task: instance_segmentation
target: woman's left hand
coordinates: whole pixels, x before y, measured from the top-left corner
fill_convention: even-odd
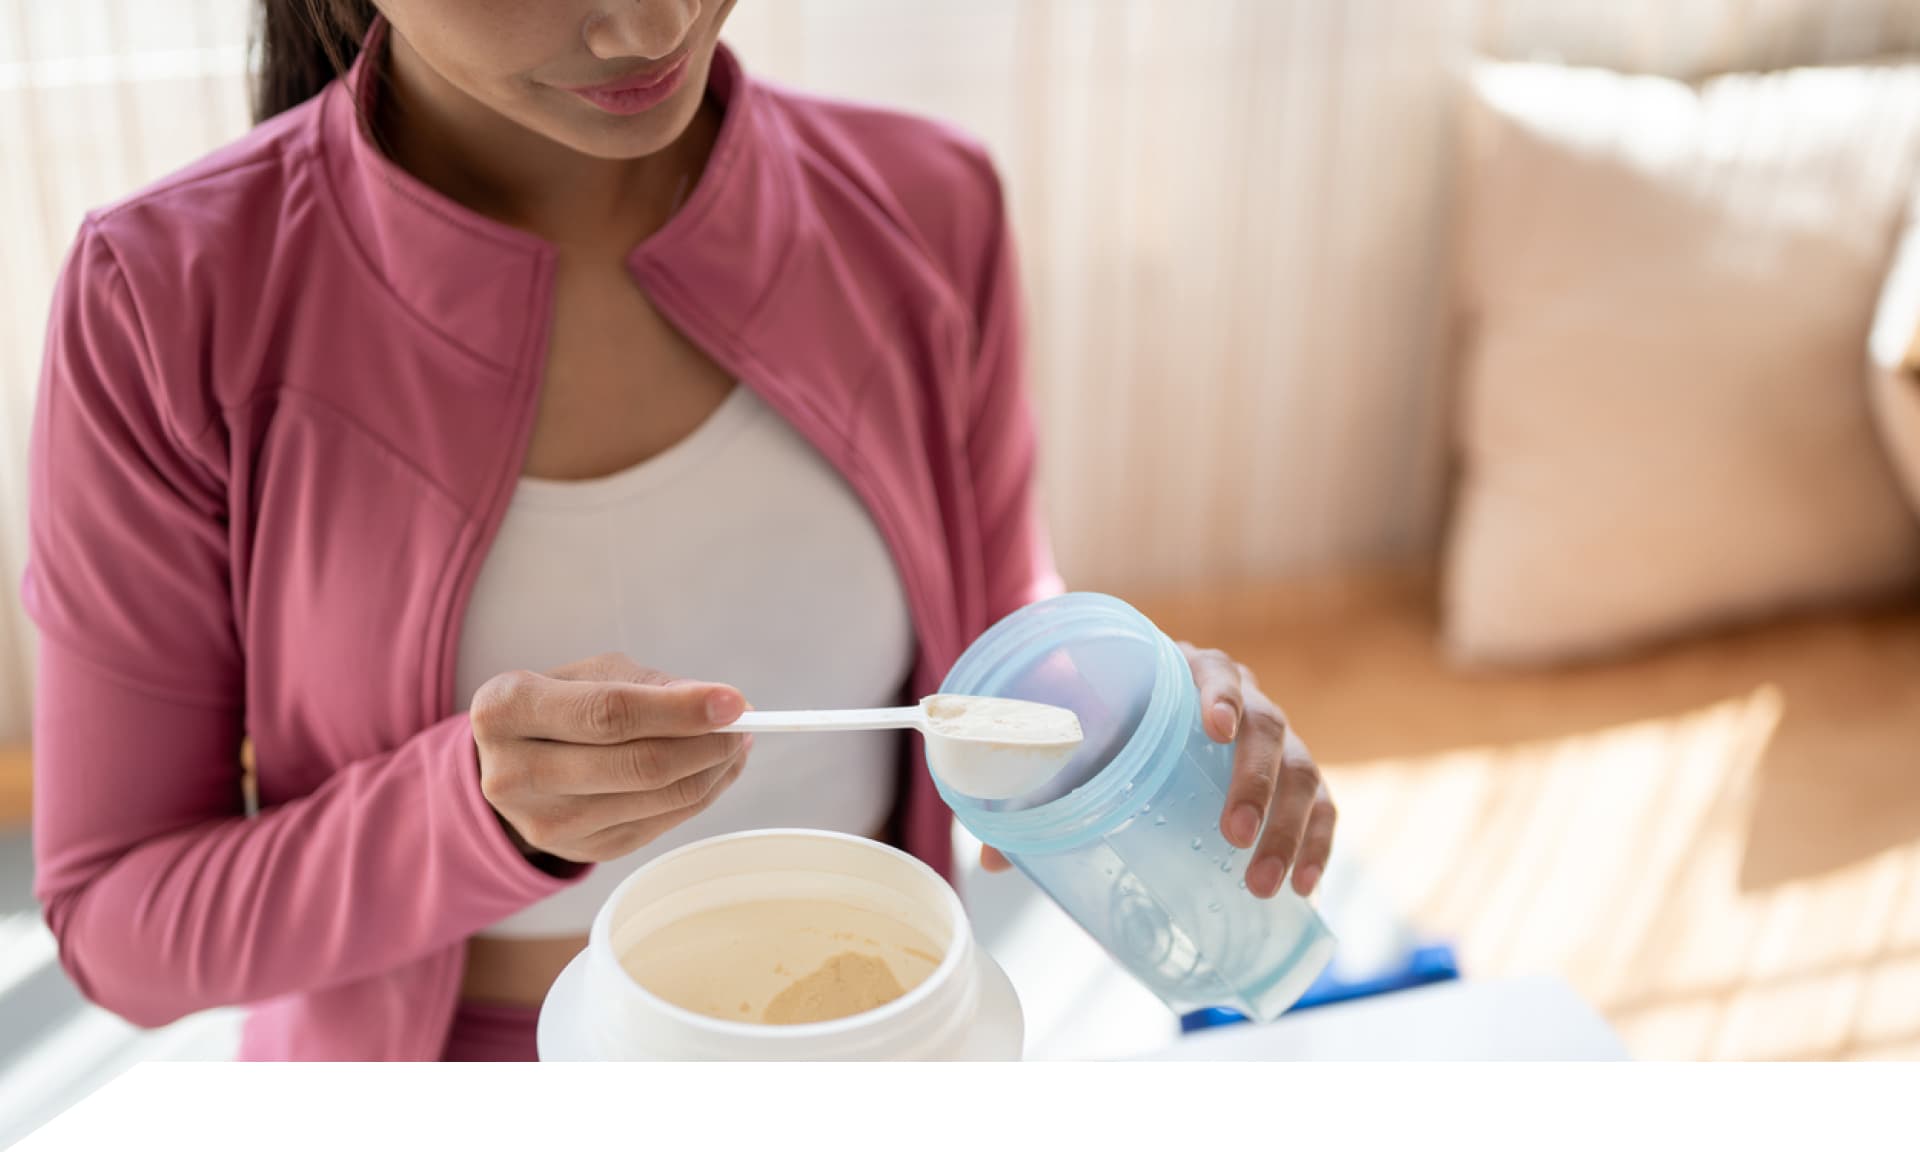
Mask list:
[[[1248,890],[1262,899],[1275,895],[1291,865],[1293,889],[1302,896],[1311,894],[1322,876],[1331,852],[1336,812],[1316,764],[1280,709],[1262,693],[1251,671],[1220,651],[1200,649],[1181,643],[1198,688],[1205,730],[1217,743],[1230,743],[1238,736],[1233,777],[1221,823],[1222,834],[1235,848],[1256,848],[1246,874]],[[991,847],[982,849],[982,864],[991,872],[1009,866],[1003,856]]]

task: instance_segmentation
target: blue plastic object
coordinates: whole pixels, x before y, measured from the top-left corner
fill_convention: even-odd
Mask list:
[[[1359,999],[1458,979],[1460,974],[1457,958],[1451,947],[1437,944],[1418,948],[1409,954],[1404,964],[1357,979],[1342,979],[1334,968],[1329,968],[1293,1006],[1291,1012],[1296,1013],[1320,1006]],[[1182,1033],[1188,1033],[1247,1021],[1247,1017],[1231,1009],[1214,1007],[1187,1013],[1181,1019]]]
[[[1233,746],[1217,744],[1202,729],[1192,672],[1179,648],[1137,611],[1113,597],[1075,592],[1022,608],[990,629],[963,654],[941,687],[942,692],[1015,697],[1067,707],[1078,713],[1087,739],[1073,761],[1051,785],[1011,801],[980,801],[939,786],[943,798],[969,832],[1002,852],[1177,1014],[1222,1005],[1253,1019],[1274,1020],[1306,992],[1327,965],[1335,941],[1311,906],[1288,890],[1267,901],[1251,896],[1243,881],[1248,854],[1227,844],[1218,828],[1233,764]]]

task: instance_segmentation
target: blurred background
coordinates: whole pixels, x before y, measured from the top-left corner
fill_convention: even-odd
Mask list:
[[[1920,386],[1906,366],[1920,305],[1920,254],[1906,241],[1920,168],[1919,0],[742,0],[727,38],[758,74],[827,94],[906,107],[958,123],[988,141],[1009,186],[1030,301],[1032,382],[1044,427],[1044,488],[1060,562],[1071,584],[1129,596],[1172,634],[1229,649],[1255,668],[1330,769],[1343,812],[1342,859],[1408,931],[1454,942],[1470,975],[1553,973],[1598,1007],[1636,1055],[1666,1058],[1920,1056]],[[50,284],[80,215],[245,132],[246,0],[4,0],[0,19],[0,574],[16,589],[24,556],[24,455]],[[12,745],[0,806],[19,827],[26,805],[33,640],[11,594],[0,609],[0,732]],[[0,859],[10,918],[0,933],[0,1010],[17,1013],[33,936],[23,829]]]

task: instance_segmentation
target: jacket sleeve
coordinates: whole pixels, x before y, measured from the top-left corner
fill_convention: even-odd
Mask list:
[[[90,221],[61,274],[49,330],[30,451],[30,547],[23,598],[41,633],[35,707],[35,885],[65,968],[89,999],[149,1027],[212,1006],[242,1003],[354,980],[439,951],[568,883],[526,862],[510,844],[478,788],[477,755],[464,713],[448,718],[384,754],[338,767],[318,790],[249,819],[243,812],[238,751],[243,734],[244,662],[233,617],[223,461],[191,449],[194,431],[177,428],[157,384],[146,332],[111,247]]]
[[[1024,302],[1012,231],[999,178],[983,154],[976,162],[984,169],[987,189],[982,237],[986,247],[975,297],[976,335],[974,391],[967,446],[984,549],[988,624],[1029,603],[1064,591],[1064,584],[1056,570],[1037,491],[1037,431],[1025,371]]]

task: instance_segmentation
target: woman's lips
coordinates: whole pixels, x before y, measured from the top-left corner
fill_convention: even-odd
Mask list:
[[[686,74],[688,57],[683,55],[666,69],[604,85],[566,90],[604,111],[616,115],[627,116],[636,115],[665,101],[677,91]]]

